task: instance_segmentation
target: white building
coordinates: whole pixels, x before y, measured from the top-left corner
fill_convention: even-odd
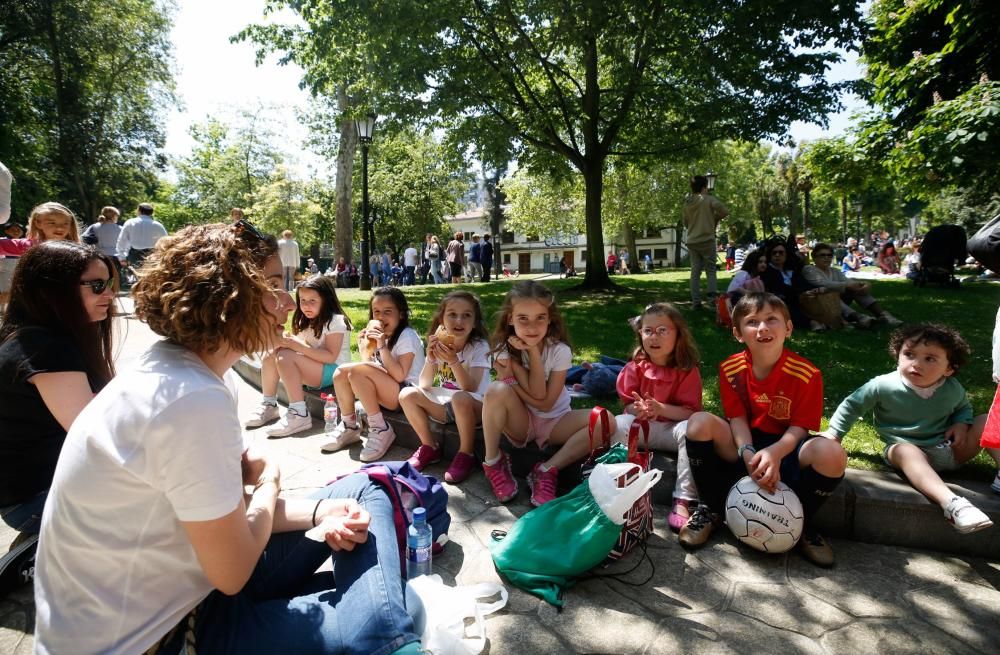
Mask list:
[[[572,266],[582,273],[586,266],[586,234],[554,234],[533,239],[524,234],[501,230],[501,235],[492,235],[495,246],[499,244],[501,263],[510,265],[510,269],[522,272],[559,272],[559,262],[564,256],[568,265]],[[648,252],[656,268],[675,266],[675,253],[676,231],[674,227],[655,230],[651,229],[636,233],[636,248],[640,262]],[[477,207],[446,218],[451,233],[460,231],[464,233],[468,251],[472,234],[484,234],[491,233],[488,214],[484,208]],[[617,254],[625,247],[624,238],[613,242],[606,239],[603,260],[612,246]],[[681,256],[686,256],[686,249],[682,244]],[[632,270],[637,270],[633,263]]]

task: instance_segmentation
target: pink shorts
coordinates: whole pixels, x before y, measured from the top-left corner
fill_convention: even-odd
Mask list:
[[[537,416],[534,412],[528,411],[528,427],[526,439],[522,442],[518,441],[509,434],[505,433],[509,441],[515,446],[521,448],[527,446],[528,443],[535,442],[539,449],[545,449],[552,431],[562,417],[563,416],[547,418]]]

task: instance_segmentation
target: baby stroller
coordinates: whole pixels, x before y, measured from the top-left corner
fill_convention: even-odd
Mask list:
[[[920,267],[913,282],[919,287],[923,287],[930,283],[959,288],[960,284],[954,273],[956,261],[964,262],[967,256],[965,229],[957,225],[942,225],[929,229],[920,246]]]

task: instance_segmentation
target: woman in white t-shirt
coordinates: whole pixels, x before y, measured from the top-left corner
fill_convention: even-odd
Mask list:
[[[484,398],[483,425],[486,458],[483,467],[495,495],[500,502],[507,502],[515,497],[518,488],[511,472],[509,457],[499,449],[503,436],[515,446],[522,447],[533,441],[543,450],[549,442],[560,447],[552,457],[535,465],[527,479],[533,505],[539,506],[555,498],[558,470],[583,458],[589,450],[588,421],[590,409],[572,410],[564,380],[573,360],[566,325],[556,307],[554,293],[534,280],[515,283],[504,299],[492,340],[497,353],[494,365],[498,379],[490,385]],[[610,422],[609,430],[614,430],[614,422]],[[595,436],[604,440],[599,430]]]
[[[406,609],[392,506],[383,489],[363,475],[347,476],[309,497],[279,497],[282,476],[274,458],[245,449],[236,409],[236,378],[230,367],[245,353],[267,349],[279,341],[292,301],[283,288],[283,273],[273,237],[264,237],[244,220],[236,225],[193,225],[159,241],[133,291],[136,316],[164,339],[151,346],[128,371],[121,371],[81,412],[67,435],[43,515],[35,582],[37,653],[255,653],[417,653],[419,640]],[[333,555],[335,575],[315,572]],[[318,525],[316,542],[305,531]]]
[[[399,408],[399,393],[402,388],[416,385],[425,358],[423,344],[418,334],[409,324],[410,311],[405,295],[398,288],[383,286],[373,291],[369,306],[369,323],[358,334],[361,361],[339,367],[334,374],[333,383],[341,418],[335,429],[326,435],[331,439],[320,448],[325,452],[333,452],[361,440],[361,431],[355,411],[355,401],[360,400],[367,417],[369,432],[359,458],[365,462],[376,461],[382,457],[394,441],[395,433],[382,414],[382,408],[392,411]]]
[[[336,284],[332,278],[316,274],[298,286],[296,297],[296,308],[292,321],[292,334],[285,334],[274,350],[262,358],[262,404],[246,423],[246,427],[257,427],[273,421],[279,414],[277,404],[277,387],[279,379],[284,383],[289,403],[289,409],[279,424],[267,430],[268,435],[274,437],[287,436],[311,429],[312,421],[305,403],[303,385],[317,389],[331,386],[336,367],[351,361],[350,347],[352,324],[339,303],[336,292]]]
[[[441,459],[442,449],[430,433],[429,417],[441,423],[455,422],[459,433],[459,450],[445,473],[445,481],[452,483],[463,482],[477,465],[474,453],[476,426],[481,422],[483,397],[490,382],[490,348],[479,297],[467,291],[457,290],[445,295],[432,318],[428,338],[428,355],[420,374],[419,387],[408,387],[400,392],[399,402],[408,420],[420,439],[422,444],[407,461],[418,470]],[[439,377],[439,384],[434,387],[435,377]]]

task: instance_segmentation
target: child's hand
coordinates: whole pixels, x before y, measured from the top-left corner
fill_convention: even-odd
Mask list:
[[[816,433],[818,436],[833,440],[835,441],[840,442],[840,438],[837,437],[832,431],[828,429],[828,430]]]
[[[497,374],[497,378],[502,380],[513,375],[513,371],[511,366],[511,362],[509,358],[501,358],[497,357],[494,362],[494,368]]]
[[[527,351],[531,348],[525,341],[516,335],[512,335],[508,337],[508,343],[514,348],[521,351]]]
[[[945,437],[951,441],[951,446],[953,450],[961,451],[967,439],[968,433],[969,425],[964,423],[955,423],[945,431]]]
[[[773,452],[770,448],[765,448],[754,454],[747,468],[752,478],[764,489],[772,493],[776,490],[777,484],[780,480],[780,458],[775,457]]]

